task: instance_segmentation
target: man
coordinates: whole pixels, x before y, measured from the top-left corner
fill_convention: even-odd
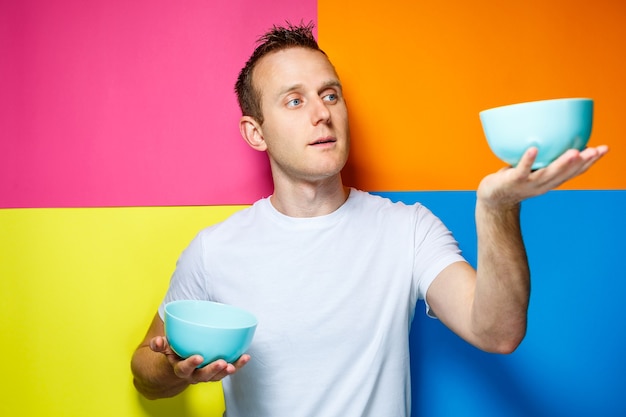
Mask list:
[[[465,262],[449,230],[422,205],[405,206],[344,186],[340,173],[346,162],[350,143],[347,109],[338,74],[311,34],[312,26],[276,27],[265,35],[237,79],[236,89],[243,115],[240,121],[241,135],[252,148],[267,153],[272,171],[275,193],[221,223],[202,231],[181,255],[166,296],[143,341],[131,359],[136,388],[149,399],[176,395],[193,383],[223,380],[227,416],[409,416],[410,408],[408,333],[417,299],[425,299],[428,312],[474,346],[489,352],[511,353],[525,336],[530,283],[528,265],[520,230],[519,213],[521,200],[540,195],[587,170],[608,151],[606,146],[568,151],[544,170],[530,170],[538,150],[529,148],[516,168],[507,168],[483,178],[477,191],[476,222],[478,241],[477,271]],[[196,370],[203,358],[195,356],[182,360],[171,351],[164,336],[163,305],[170,300],[187,298],[213,300],[242,307],[256,314],[260,322],[250,351],[231,365],[220,360]]]

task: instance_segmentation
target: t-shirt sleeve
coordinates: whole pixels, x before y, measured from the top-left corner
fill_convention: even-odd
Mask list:
[[[428,209],[421,205],[416,205],[416,211],[415,240],[414,277],[417,289],[417,298],[425,301],[427,315],[435,317],[426,301],[426,294],[431,284],[442,270],[453,263],[461,261],[466,262],[461,253],[458,243],[443,222]]]
[[[166,304],[172,301],[184,299],[207,299],[206,282],[206,270],[204,262],[202,236],[201,233],[194,238],[186,249],[182,253],[177,261],[175,270],[171,277],[169,287],[161,304],[158,310],[160,317],[164,319],[164,308]]]

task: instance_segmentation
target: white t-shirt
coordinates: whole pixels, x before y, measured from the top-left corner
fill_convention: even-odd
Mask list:
[[[464,260],[456,242],[447,228],[429,210],[418,204],[409,206],[353,189],[346,203],[329,215],[310,218],[291,218],[280,213],[265,199],[200,232],[180,257],[168,291],[159,311],[163,318],[163,304],[176,299],[208,299],[245,308],[257,316],[259,323],[250,349],[251,361],[236,374],[223,380],[227,417],[261,416],[266,417],[401,417],[410,415],[410,378],[408,336],[417,300],[423,299],[429,286],[439,272],[452,263]]]

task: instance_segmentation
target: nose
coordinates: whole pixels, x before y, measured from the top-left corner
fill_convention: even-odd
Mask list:
[[[318,97],[317,99],[313,101],[312,117],[312,121],[314,125],[321,123],[326,123],[326,124],[330,123],[331,114],[329,109],[326,103],[322,98]]]

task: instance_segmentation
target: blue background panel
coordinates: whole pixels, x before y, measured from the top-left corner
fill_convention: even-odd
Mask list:
[[[413,416],[443,417],[456,416],[506,417],[527,416],[543,417],[566,416],[626,416],[624,385],[626,338],[626,309],[622,306],[626,295],[626,273],[622,265],[624,254],[622,243],[626,234],[626,190],[612,191],[555,191],[522,203],[522,226],[531,269],[532,285],[527,337],[512,355],[487,354],[465,343],[436,320],[426,317],[420,304],[411,331],[413,394]],[[419,201],[428,207],[445,222],[455,235],[467,259],[476,267],[476,238],[474,216],[475,192],[401,192],[397,193],[378,193],[394,200],[409,203]]]

